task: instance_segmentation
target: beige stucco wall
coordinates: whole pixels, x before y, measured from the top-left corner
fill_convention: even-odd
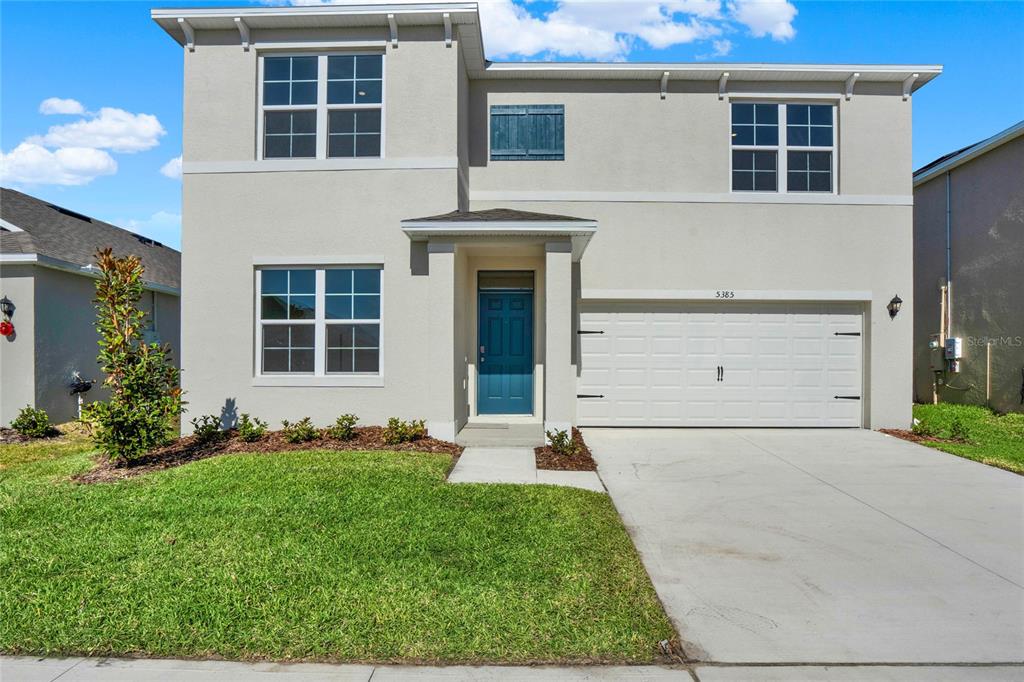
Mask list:
[[[784,292],[805,292],[808,299],[864,291],[871,297],[865,301],[865,396],[866,424],[874,428],[909,425],[912,398],[911,355],[913,308],[911,260],[911,207],[699,204],[601,202],[515,202],[517,209],[585,216],[598,220],[598,229],[579,264],[582,297],[594,290],[744,291],[767,300]],[[885,307],[896,293],[904,299],[903,310],[895,320],[890,320]],[[494,207],[490,202],[474,202],[474,209]]]
[[[245,52],[240,46],[237,32],[198,31],[195,52],[185,50],[183,132],[183,162],[252,161],[258,157],[257,123],[259,116],[258,83],[258,54],[296,54],[296,49],[262,50],[259,46],[273,40],[313,42],[336,40],[383,41],[388,37],[385,29],[352,29],[343,31],[259,31],[255,33],[256,48]],[[442,27],[403,27],[399,48],[380,46],[355,50],[385,54],[385,134],[384,145],[386,158],[427,157],[457,157],[457,47],[445,48]],[[455,209],[453,194],[449,210]]]
[[[716,82],[670,82],[669,95],[662,101],[656,81],[535,81],[476,80],[470,84],[470,183],[472,191],[564,191],[661,192],[696,194],[727,194],[730,190],[730,99],[718,99]],[[907,196],[911,195],[910,101],[904,102],[891,86],[867,84],[850,101],[837,95],[841,84],[783,85],[773,88],[782,92],[821,92],[822,101],[838,104],[838,186],[841,194]],[[565,161],[489,161],[489,106],[495,104],[563,104],[565,108]],[[732,83],[729,91],[741,98],[743,92],[772,90],[764,84]]]
[[[668,99],[660,100],[657,82],[547,81],[468,81],[456,49],[445,48],[438,28],[402,29],[398,48],[386,47],[385,144],[387,161],[406,158],[451,158],[458,167],[438,169],[330,170],[213,173],[202,162],[251,162],[256,158],[257,82],[257,50],[242,51],[236,35],[199,33],[195,52],[186,52],[183,241],[183,301],[188,317],[183,330],[184,381],[191,414],[218,413],[225,404],[275,422],[307,415],[324,425],[343,412],[356,412],[365,423],[380,423],[389,416],[437,419],[460,425],[471,413],[474,392],[475,274],[484,257],[460,246],[429,253],[402,234],[398,221],[463,208],[507,207],[597,218],[599,231],[576,270],[563,252],[536,253],[538,271],[554,265],[559,274],[558,309],[568,315],[587,289],[750,290],[770,299],[772,292],[864,292],[867,426],[908,426],[911,417],[911,218],[910,195],[910,102],[901,100],[897,85],[862,84],[849,102],[837,95],[842,84],[778,84],[778,93],[812,93],[839,104],[838,195],[830,206],[805,203],[737,203],[729,198],[729,102],[718,98],[716,83],[670,82]],[[374,257],[384,264],[383,387],[265,386],[254,383],[254,260],[260,256],[345,264],[347,259]],[[487,109],[491,103],[563,103],[566,107],[566,160],[558,162],[488,162]],[[478,192],[574,192],[682,193],[697,199],[572,201],[488,200],[472,197]],[[574,411],[571,357],[573,320],[557,333],[566,340],[567,377],[557,374],[556,406],[559,422]],[[896,292],[905,299],[904,314],[891,323],[883,308]],[[337,32],[302,32],[303,40],[339,39]],[[733,83],[730,90],[766,92],[766,84]],[[529,260],[508,252],[507,266],[528,269]],[[359,32],[361,39],[385,40],[384,29]],[[538,306],[534,319],[545,320],[549,315]],[[542,392],[546,370],[535,381]]]
[[[941,401],[984,404],[986,400],[986,345],[991,344],[992,370],[992,407],[1001,411],[1022,411],[1021,396],[1024,366],[1024,304],[1020,303],[1024,284],[1024,137],[1019,137],[950,171],[952,294],[951,335],[962,337],[964,354],[960,373],[947,375],[950,386],[939,389]],[[914,227],[915,240],[914,253],[916,311],[914,349],[916,400],[931,402],[933,374],[930,369],[928,341],[940,328],[940,286],[946,275],[946,176],[942,174],[915,188]]]
[[[0,269],[0,297],[6,296],[17,306],[11,319],[17,335],[0,338],[0,425],[8,426],[23,406],[34,404],[35,397],[35,330],[35,292],[34,277],[35,265],[3,265]]]

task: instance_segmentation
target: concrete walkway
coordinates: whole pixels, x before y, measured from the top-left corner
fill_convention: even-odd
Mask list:
[[[560,471],[537,470],[533,448],[519,447],[467,447],[449,476],[449,483],[499,483],[544,484],[583,488],[597,492],[606,492],[604,486],[596,472]]]
[[[1024,662],[1024,477],[873,432],[861,430],[667,429],[663,430],[589,429],[583,430],[611,496],[633,538],[655,586],[692,659],[725,663],[883,664],[1016,663]],[[964,667],[950,678],[919,674],[921,679],[962,679],[968,674],[997,674]],[[1016,668],[1014,677],[1024,680],[1024,669]],[[735,674],[718,667],[714,675]]]
[[[621,666],[554,667],[540,666],[454,666],[450,667],[256,663],[154,659],[67,658],[63,659],[44,659],[25,657],[1,657],[0,662],[0,680],[6,682],[180,682],[372,682],[411,680],[533,682],[749,682],[753,681],[782,682],[1005,682],[1020,680],[1024,669],[1014,666],[976,666],[968,667],[934,666],[903,667],[891,666],[727,666],[699,665],[695,667]]]

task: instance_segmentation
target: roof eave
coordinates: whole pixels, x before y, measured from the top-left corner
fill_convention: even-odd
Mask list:
[[[1009,142],[1024,134],[1024,119],[997,134],[970,147],[941,163],[924,171],[917,171],[913,177],[913,186],[917,187],[966,163],[973,159]]]
[[[81,265],[71,262],[36,253],[0,253],[0,264],[4,263],[12,265],[21,264],[38,266],[93,278],[99,278],[99,271],[93,264]],[[167,285],[144,279],[142,283],[144,289],[175,296],[180,298],[181,292],[180,288]]]

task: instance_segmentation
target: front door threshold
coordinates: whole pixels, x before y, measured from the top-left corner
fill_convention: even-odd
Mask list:
[[[456,443],[468,447],[536,447],[544,445],[545,440],[543,423],[531,417],[527,420],[519,421],[504,418],[500,419],[488,419],[481,417],[471,419],[456,436]]]

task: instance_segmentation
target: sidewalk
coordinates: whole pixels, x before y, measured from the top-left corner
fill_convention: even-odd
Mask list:
[[[597,492],[606,493],[605,487],[595,471],[554,471],[537,469],[533,448],[521,447],[506,447],[472,446],[465,449],[448,478],[450,483],[499,483],[544,484],[583,488]]]
[[[693,667],[625,666],[553,667],[543,666],[456,666],[450,667],[256,663],[146,659],[0,657],[0,681],[5,682],[207,682],[385,682],[408,680],[532,682],[613,682],[985,682],[1013,682],[1024,678],[1024,666],[1018,665],[761,665],[697,664]]]
[[[0,681],[5,682],[108,682],[241,682],[251,680],[262,682],[370,682],[383,682],[407,680],[442,680],[448,682],[471,680],[512,682],[525,681],[597,681],[654,682],[669,681],[692,682],[693,678],[685,668],[664,668],[652,666],[599,666],[570,668],[513,666],[455,667],[344,665],[296,663],[286,664],[269,662],[247,663],[220,661],[194,661],[159,659],[67,658],[0,657]]]

